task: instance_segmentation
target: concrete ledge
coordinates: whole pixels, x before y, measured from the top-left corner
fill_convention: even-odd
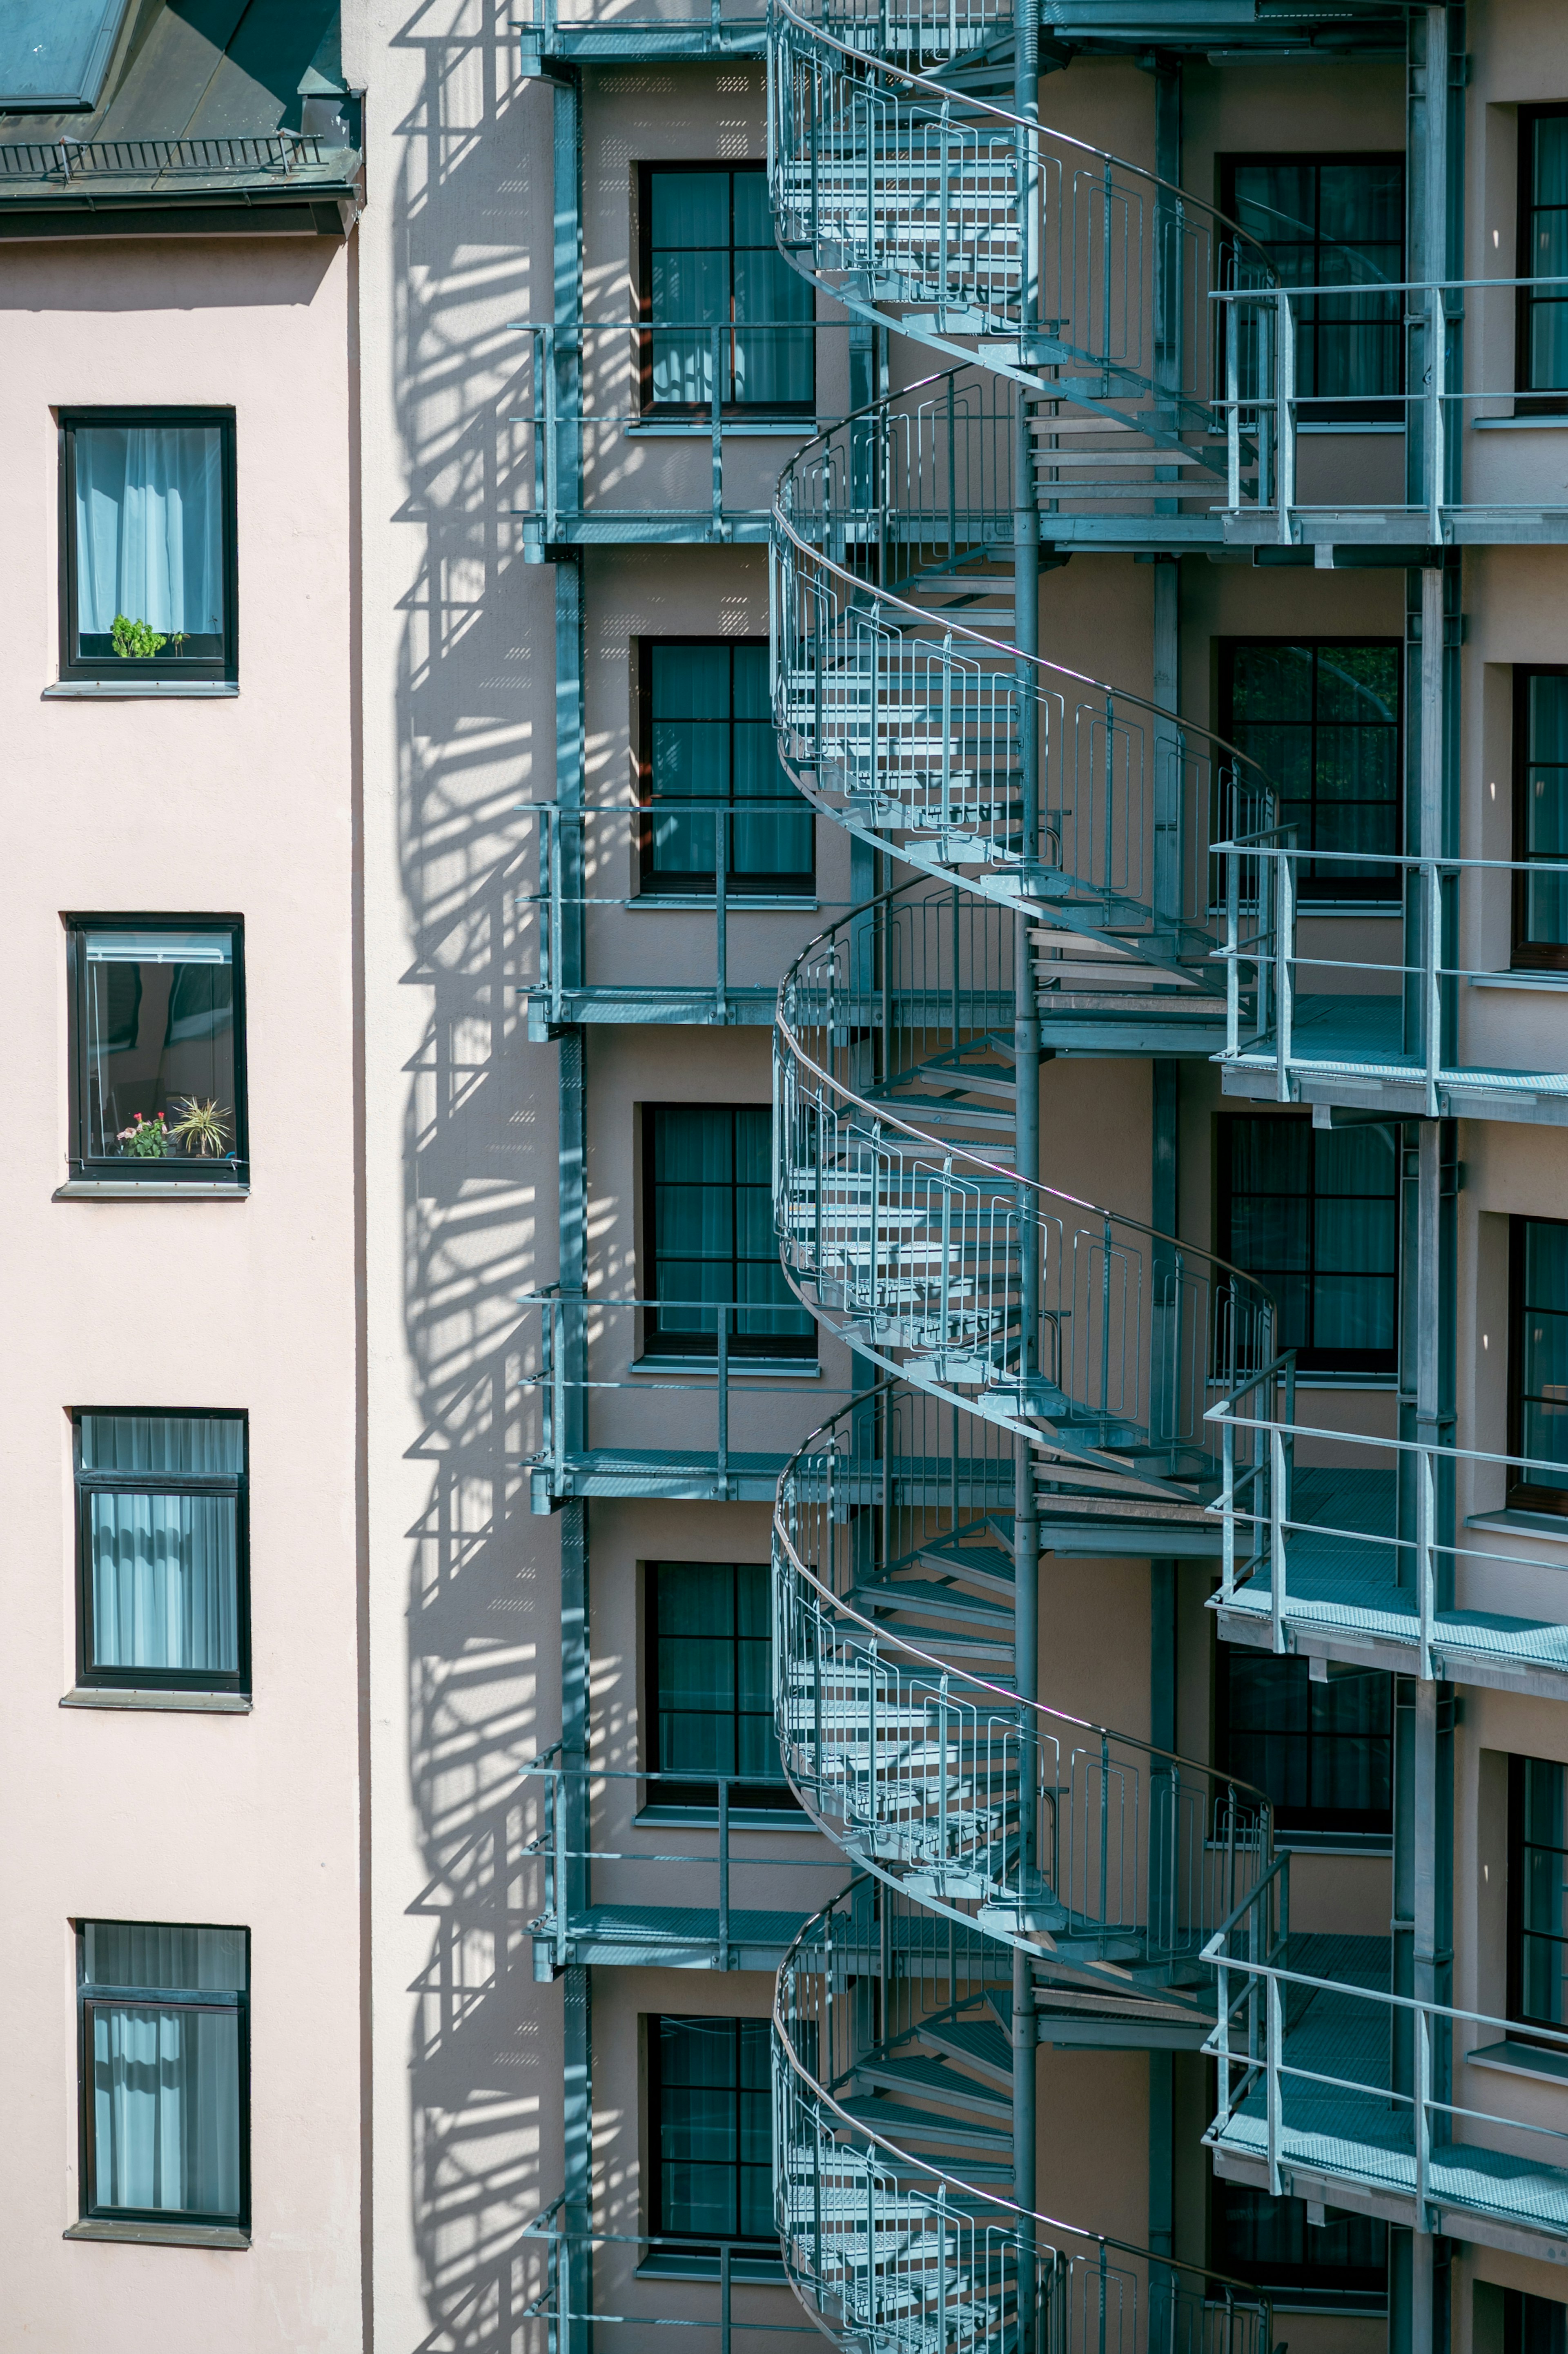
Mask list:
[[[61,2237],[69,2241],[90,2241],[249,2251],[252,2243],[249,2232],[233,2227],[168,2221],[149,2221],[103,2218],[83,2220],[63,2231]]]
[[[118,682],[82,680],[58,682],[41,690],[41,699],[130,699],[182,698],[234,699],[240,694],[237,682],[155,680]]]
[[[77,1708],[186,1712],[251,1713],[253,1703],[249,1694],[120,1687],[108,1688],[77,1687],[62,1695],[58,1704],[63,1708]]]
[[[1494,2044],[1472,2050],[1463,2055],[1467,2063],[1503,2073],[1561,2084],[1568,2081],[1568,2047],[1542,2048],[1507,2037]]]
[[[185,1180],[137,1182],[73,1179],[56,1188],[50,1199],[57,1201],[79,1199],[200,1200],[224,1199],[245,1200],[249,1196],[249,1185],[243,1182],[222,1183]]]

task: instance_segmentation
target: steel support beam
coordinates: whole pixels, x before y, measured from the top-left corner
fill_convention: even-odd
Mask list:
[[[577,514],[583,507],[581,408],[583,281],[581,218],[581,93],[575,73],[553,82],[553,287],[556,447],[552,454],[556,511]]]
[[[1020,2278],[1031,2294],[1020,2297],[1019,2354],[1037,2354],[1033,2277],[1038,2050],[1032,1958],[1015,1950],[1012,1967],[1013,2191],[1021,2212]],[[1041,1043],[1028,916],[1022,912],[1013,919],[1017,1171],[1025,1178],[1038,1180]],[[1014,643],[1022,656],[1038,650],[1040,540],[1030,408],[1021,385],[1014,394]],[[1020,1447],[1014,1500],[1015,1677],[1021,1701],[1033,1701],[1038,1692],[1038,1593],[1040,1534],[1031,1449]],[[1031,355],[1039,308],[1036,184],[1037,140],[1021,133],[1017,156],[1021,357]],[[1039,859],[1037,711],[1032,663],[1019,662],[1017,692],[1022,845],[1025,874]],[[1039,0],[1013,0],[1014,112],[1025,125],[1039,121]],[[1033,1221],[1021,1218],[1022,1266],[1020,1371],[1022,1387],[1038,1374],[1040,1272],[1033,1242]],[[1031,1712],[1025,1707],[1020,1770],[1020,1881],[1025,1903],[1033,1868],[1033,1795],[1038,1779]]]
[[[572,1966],[563,1975],[564,2002],[563,2181],[562,2223],[566,2233],[557,2276],[561,2315],[554,2354],[592,2354],[593,2252],[590,2237],[592,2223],[592,2100],[590,1975],[586,1968]]]

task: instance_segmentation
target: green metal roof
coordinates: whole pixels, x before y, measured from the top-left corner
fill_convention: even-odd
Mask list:
[[[288,231],[342,234],[354,215],[360,168],[357,102],[343,87],[338,0],[19,0],[24,19],[49,20],[49,74],[35,70],[38,91],[53,75],[55,16],[93,37],[102,50],[95,89],[49,108],[43,95],[0,101],[0,237]],[[0,32],[0,66],[7,61],[6,32]]]

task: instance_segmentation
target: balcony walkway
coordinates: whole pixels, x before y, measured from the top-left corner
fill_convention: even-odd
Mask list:
[[[1402,1048],[1402,996],[1301,995],[1294,1000],[1289,1059],[1293,1100],[1342,1103],[1385,1110],[1390,1118],[1426,1116],[1425,1068],[1419,1056]],[[1504,1119],[1541,1124],[1568,1124],[1568,1072],[1443,1066],[1436,1076],[1441,1116]],[[1277,1093],[1278,1043],[1276,1032],[1245,1043],[1238,1055],[1221,1058],[1223,1089],[1228,1095],[1273,1099]]]
[[[1298,1527],[1287,1534],[1285,1622],[1293,1649],[1398,1673],[1414,1673],[1421,1635],[1414,1586],[1397,1584],[1397,1553],[1391,1545]],[[1451,1607],[1435,1613],[1433,1646],[1437,1675],[1501,1689],[1531,1691],[1568,1699],[1568,1626],[1542,1618]],[[1394,1472],[1305,1467],[1295,1471],[1291,1518],[1364,1530],[1368,1540],[1395,1533]],[[1273,1590],[1266,1556],[1256,1575],[1227,1605],[1215,1598],[1224,1638],[1255,1644],[1272,1639]],[[1509,1563],[1501,1558],[1493,1565],[1506,1575]]]

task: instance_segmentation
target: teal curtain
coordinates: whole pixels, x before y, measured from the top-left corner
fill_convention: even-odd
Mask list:
[[[92,2134],[92,2190],[95,2208],[238,2221],[242,2204],[240,2017],[235,2002],[159,2002],[160,1990],[236,1996],[247,1988],[247,1938],[241,1930],[90,1922],[82,1932],[82,1976],[87,2002]],[[116,1990],[102,1999],[92,1996],[99,1986]]]
[[[84,1497],[91,1601],[91,1667],[100,1670],[175,1671],[232,1676],[239,1665],[238,1525],[238,1493],[197,1493],[91,1485]],[[86,1415],[79,1418],[83,1472],[238,1479],[243,1469],[244,1426],[238,1417]]]

